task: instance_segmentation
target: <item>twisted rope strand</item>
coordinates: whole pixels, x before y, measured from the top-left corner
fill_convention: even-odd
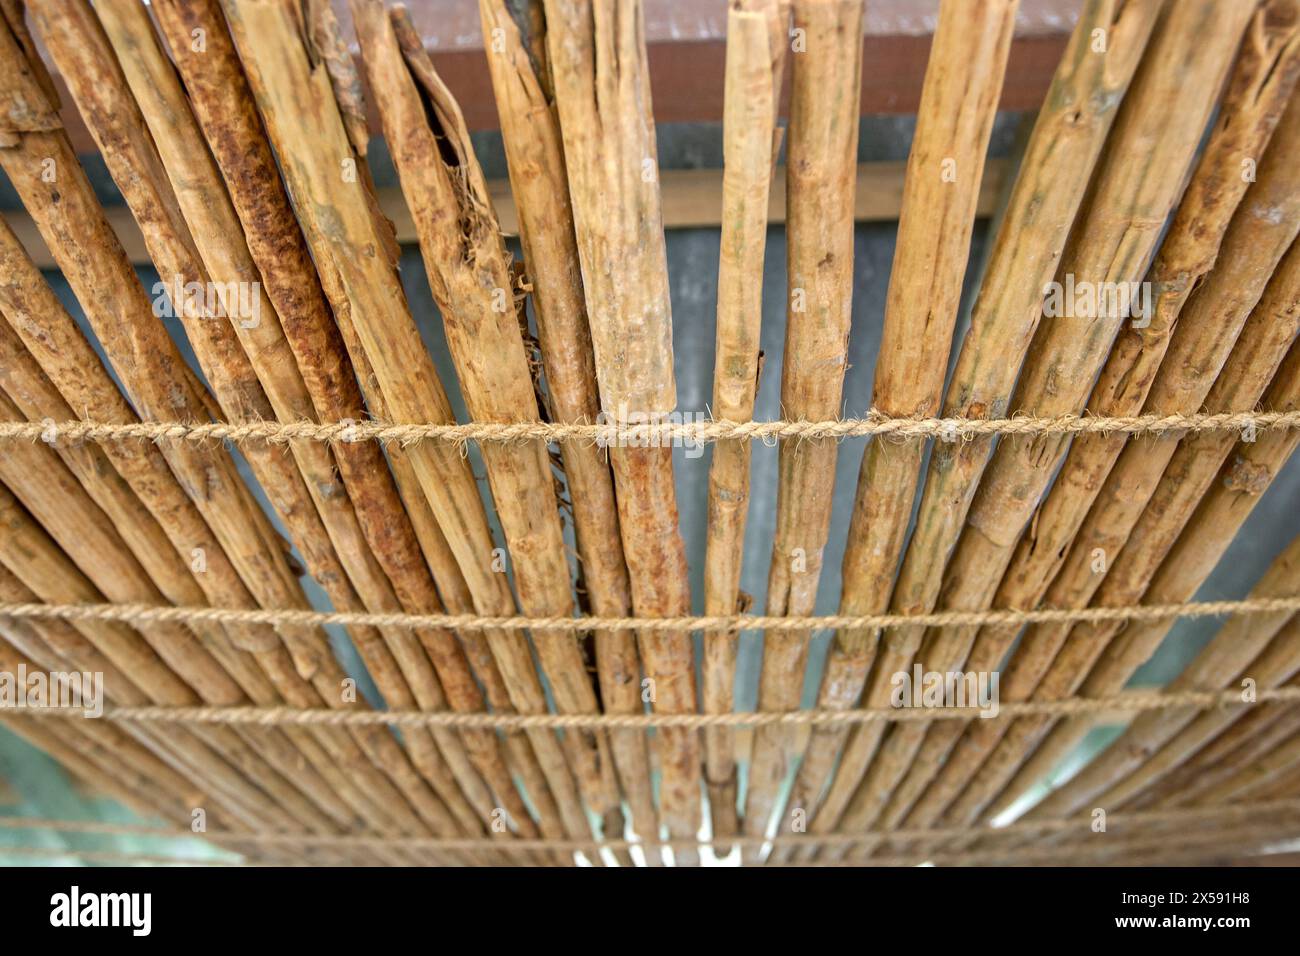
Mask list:
[[[1183,415],[1013,417],[1004,419],[890,417],[873,411],[863,418],[820,421],[779,421],[619,422],[584,424],[538,422],[442,424],[389,423],[376,421],[208,423],[146,422],[116,424],[88,421],[0,422],[0,440],[115,441],[123,439],[286,443],[295,440],[350,442],[369,440],[394,441],[405,444],[426,440],[463,444],[469,441],[519,442],[532,440],[593,442],[601,445],[664,446],[734,439],[770,441],[797,438],[839,439],[874,436],[904,439],[934,437],[950,441],[993,435],[1020,435],[1114,433],[1137,435],[1158,433],[1287,429],[1300,427],[1300,410],[1280,412],[1245,412]]]
[[[698,630],[770,631],[812,631],[824,629],[876,630],[914,626],[1011,626],[1035,623],[1078,623],[1141,621],[1264,613],[1300,611],[1300,595],[1218,601],[1108,607],[1013,609],[978,611],[942,611],[920,614],[790,616],[730,615],[680,616],[656,618],[588,616],[487,616],[472,614],[427,614],[321,611],[301,609],[225,608],[120,603],[59,604],[0,602],[0,617],[75,620],[110,620],[133,624],[190,622],[318,626],[330,625],[475,630],[512,630],[584,632],[598,630],[634,630],[642,632]]]
[[[104,718],[128,722],[260,725],[443,727],[462,729],[595,728],[633,729],[654,727],[691,728],[727,726],[839,726],[879,722],[898,722],[980,718],[985,711],[978,707],[893,707],[841,710],[816,709],[715,714],[509,714],[405,711],[339,710],[321,708],[196,706],[192,707],[104,707]],[[1290,704],[1300,701],[1300,687],[1258,689],[1255,701],[1243,701],[1240,690],[1168,693],[1157,691],[1126,692],[1110,696],[1001,703],[990,719],[1038,715],[1076,716],[1120,711],[1129,712],[1183,708],[1206,709],[1263,703]],[[23,705],[0,705],[0,714],[12,712],[24,715],[81,718],[85,708]]]

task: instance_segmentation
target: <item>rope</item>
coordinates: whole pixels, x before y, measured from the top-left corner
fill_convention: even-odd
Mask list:
[[[943,611],[921,614],[788,616],[732,615],[682,616],[656,618],[584,616],[574,617],[487,616],[472,614],[425,614],[319,611],[304,609],[251,609],[116,603],[59,604],[0,602],[0,617],[75,620],[109,620],[133,624],[170,623],[262,624],[310,627],[327,625],[484,630],[568,631],[633,630],[644,632],[696,630],[778,631],[811,631],[823,629],[871,630],[910,627],[1014,626],[1031,624],[1120,622],[1300,611],[1300,595],[1219,601],[1109,607],[1014,609],[975,611]]]
[[[259,725],[446,727],[461,729],[593,728],[634,729],[657,727],[684,728],[751,726],[841,726],[879,722],[904,722],[978,718],[982,712],[979,707],[895,707],[843,710],[812,709],[783,712],[753,712],[714,714],[517,714],[309,709],[285,707],[104,707],[103,717],[120,722]],[[1159,691],[1128,692],[1106,697],[1000,703],[995,717],[1008,718],[1039,715],[1076,716],[1120,711],[1135,712],[1183,708],[1205,709],[1270,702],[1286,705],[1300,701],[1300,687],[1258,689],[1255,701],[1243,701],[1240,690],[1168,693]],[[0,715],[9,712],[34,716],[82,718],[83,708],[23,705],[0,705]]]
[[[403,424],[368,421],[323,423],[262,421],[237,424],[217,422],[191,424],[172,422],[101,423],[88,421],[0,422],[0,439],[103,441],[131,439],[201,442],[212,440],[285,442],[299,440],[355,442],[365,440],[395,441],[405,444],[428,440],[462,444],[470,440],[503,442],[583,440],[607,445],[656,446],[703,443],[729,439],[772,441],[783,439],[843,439],[852,437],[887,436],[903,439],[937,437],[951,442],[980,436],[1108,433],[1138,435],[1172,431],[1189,432],[1287,429],[1300,427],[1300,410],[1281,412],[1247,412],[1185,415],[1015,417],[1004,419],[890,417],[873,411],[866,418],[822,421],[725,421],[582,424],[532,422],[445,424]]]
[[[1008,838],[1031,834],[1054,834],[1093,824],[1091,813],[1064,819],[1019,821],[1000,828],[983,825],[960,827],[897,830],[869,833],[784,834],[771,837],[727,836],[710,840],[672,839],[622,840],[459,838],[438,838],[398,836],[338,835],[221,830],[198,834],[183,828],[41,818],[0,816],[0,830],[43,830],[81,835],[217,840],[230,845],[261,845],[312,848],[374,849],[391,848],[496,852],[507,851],[612,849],[621,851],[635,846],[681,848],[721,845],[753,846],[774,845],[816,846],[873,844],[885,840],[942,840],[975,837]],[[1269,814],[1300,814],[1300,798],[1286,798],[1231,805],[1113,813],[1107,816],[1108,828],[1207,821],[1218,824],[1238,819],[1249,820]]]
[[[1060,833],[1092,825],[1091,813],[1067,819],[1017,822],[1001,828],[979,826],[899,830],[858,834],[783,834],[771,837],[730,836],[713,839],[582,840],[564,839],[438,838],[395,836],[295,834],[221,830],[199,835],[185,829],[126,824],[22,817],[0,818],[0,830],[39,830],[86,835],[219,840],[228,845],[292,846],[302,848],[379,849],[398,847],[409,850],[480,851],[490,853],[547,850],[573,851],[624,850],[634,847],[683,849],[722,846],[868,846],[884,841],[932,842],[973,837],[996,839]],[[1210,822],[1217,825],[1239,820],[1251,821],[1255,830],[1260,828],[1259,818],[1274,814],[1274,827],[1300,823],[1300,799],[1290,798],[1231,805],[1108,814],[1107,823],[1110,829],[1150,825]],[[979,850],[981,855],[1002,857],[1021,848]],[[1061,845],[1055,844],[1042,850],[1060,857]],[[80,851],[62,849],[51,852],[76,856]],[[1184,833],[1179,839],[1188,840],[1196,834]],[[0,846],[0,856],[9,850]],[[1215,836],[1224,832],[1216,827]]]

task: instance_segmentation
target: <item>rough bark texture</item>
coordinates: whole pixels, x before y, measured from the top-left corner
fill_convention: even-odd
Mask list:
[[[940,403],[965,271],[986,151],[1003,79],[1018,4],[1014,1],[976,5],[949,2],[941,5],[904,187],[903,205],[872,395],[872,408],[889,415],[932,417]],[[841,612],[850,614],[883,612],[908,522],[925,442],[871,442],[865,450],[843,566]],[[841,709],[855,705],[869,669],[878,634],[842,631],[836,634],[819,693],[819,706]],[[790,813],[802,819],[819,793],[844,732],[816,730],[790,801]]]
[[[488,58],[506,152],[546,383],[546,413],[551,421],[593,424],[599,417],[599,394],[559,126],[545,52],[545,20],[540,0],[533,0],[517,13],[501,0],[479,0],[484,35],[496,40]],[[626,616],[631,612],[631,591],[621,543],[612,472],[604,450],[579,442],[565,442],[560,447],[588,611],[597,615]],[[634,634],[604,631],[595,634],[595,654],[601,704],[606,713],[641,713],[641,668]],[[612,731],[608,737],[636,833],[658,833],[646,736],[640,731]],[[647,851],[647,859],[657,860],[659,853]]]
[[[147,12],[141,7],[108,4],[97,13],[155,142],[203,272],[225,295],[225,311],[245,357],[232,376],[222,368],[214,383],[220,395],[229,376],[246,379],[250,371],[262,388],[257,417],[286,421],[313,420],[316,414],[282,327],[243,238],[241,225],[191,112],[175,72],[157,43]],[[336,608],[358,610],[401,610],[394,592],[367,544],[328,445],[302,441],[292,443],[292,459],[279,458],[280,468],[256,470],[264,486],[296,485],[305,492],[281,508],[314,576],[321,582]],[[445,709],[445,695],[416,637],[408,631],[365,629],[354,641],[390,707]],[[454,734],[418,730],[403,737],[419,770],[453,811],[465,833],[479,833],[490,820],[494,802]],[[319,524],[292,518],[314,508]],[[242,411],[223,402],[233,419]],[[241,304],[255,307],[250,316],[241,313]],[[289,477],[295,462],[301,477]],[[218,315],[204,321],[224,324]]]
[[[546,0],[547,48],[558,111],[603,414],[616,421],[661,418],[675,409],[670,303],[641,0]],[[621,443],[611,449],[621,532],[635,614],[650,617],[689,614],[690,598],[684,549],[678,525],[671,448],[624,447]],[[701,774],[699,743],[695,731],[661,728],[655,733],[661,765],[660,816],[672,838],[694,838],[700,825]],[[648,694],[657,710],[667,713],[692,713],[697,707],[692,641],[689,633],[651,632],[639,636]],[[677,862],[695,862],[695,851],[675,850]]]
[[[1035,817],[1068,814],[1094,798],[1099,806],[1116,807],[1159,777],[1191,752],[1190,736],[1182,732],[1205,716],[1214,717],[1219,727],[1225,727],[1242,715],[1240,711],[1225,710],[1209,715],[1176,711],[1141,713],[1110,747],[1034,808]],[[1300,668],[1300,659],[1293,641],[1281,636],[1293,615],[1286,612],[1259,616],[1232,617],[1168,687],[1172,691],[1230,688],[1252,679],[1255,687],[1275,687]],[[1278,556],[1250,593],[1251,597],[1263,597],[1300,592],[1300,538],[1296,539]]]
[[[724,121],[724,164],[712,415],[719,420],[752,420],[761,365],[762,286],[754,278],[762,274],[768,224],[767,211],[781,129],[777,126],[790,12],[789,0],[757,0],[732,4],[728,15]],[[720,441],[713,446],[709,477],[704,613],[728,615],[746,610],[751,598],[740,591],[744,541],[749,502],[751,443],[744,441]],[[729,728],[711,728],[705,731],[706,771],[712,834],[716,838],[738,833],[736,738]],[[710,714],[733,711],[737,633],[724,631],[704,634],[702,670],[703,709]]]
[[[794,31],[803,31],[808,50],[795,56],[787,164],[787,322],[781,385],[782,416],[791,420],[826,420],[840,414],[848,347],[853,279],[853,203],[861,61],[860,37],[863,8],[860,0],[794,3]],[[828,532],[838,445],[835,441],[794,439],[781,442],[776,520],[765,610],[770,615],[803,615],[813,613]],[[744,830],[750,837],[766,834],[787,769],[788,731],[762,727],[754,737],[744,811]],[[761,710],[792,710],[800,705],[808,635],[795,632],[766,633],[758,703]]]
[[[1145,411],[1226,408],[1225,400],[1238,399],[1232,407],[1250,407],[1259,398],[1295,334],[1292,276],[1300,251],[1289,252],[1273,283],[1273,293],[1252,312],[1273,269],[1300,227],[1297,210],[1286,208],[1296,200],[1295,173],[1281,157],[1295,155],[1295,116],[1300,110],[1291,109],[1278,130],[1262,165],[1270,167],[1247,195],[1224,240],[1218,267],[1185,308],[1180,328],[1148,396]],[[1231,437],[1215,436],[1223,442],[1217,458],[1205,444],[1194,446],[1199,454],[1178,454],[1178,437],[1164,436],[1128,444],[1110,473],[1045,599],[1054,606],[1076,606],[1089,600],[1104,606],[1138,601],[1230,448]],[[1037,655],[1059,641],[1061,648],[1043,677],[1073,693],[1117,629],[1106,627],[1035,627],[1030,630]],[[1059,743],[1037,760],[1045,762],[1079,725],[1072,721],[1074,729],[1056,734]],[[1102,572],[1094,571],[1095,549],[1103,548],[1107,563]],[[1285,210],[1276,224],[1268,211],[1278,202]],[[1251,333],[1232,349],[1244,323]]]
[[[0,152],[0,161],[54,254],[136,407],[147,417],[162,420],[202,421],[208,417],[208,403],[161,324],[153,317],[151,305],[103,215],[63,132],[18,132]],[[170,466],[238,569],[243,582],[266,606],[306,606],[288,562],[283,545],[236,472],[225,450],[172,444],[164,450]],[[309,707],[323,699],[339,704],[342,673],[328,652],[324,634],[313,629],[286,627],[280,630],[285,644],[265,633],[250,635],[253,648],[287,700]],[[334,732],[316,735],[323,746],[360,769],[365,762],[355,748],[360,743],[412,795],[427,794],[426,811],[430,819],[442,820],[447,812],[414,773],[396,741],[387,732],[350,735]],[[141,123],[124,122],[121,115],[96,111],[83,113],[101,132],[117,130],[107,154],[125,163],[125,150],[140,149],[147,164],[151,148]],[[113,76],[96,70],[91,60],[81,72],[67,71],[89,104],[96,94],[113,95]],[[86,54],[63,31],[46,31],[47,45],[75,58]],[[135,193],[156,188],[161,180],[155,155],[148,180],[123,179]],[[89,15],[89,11],[43,5],[39,13],[49,17]],[[168,226],[166,203],[145,222],[162,230]],[[45,158],[54,161],[55,183],[42,179]],[[390,784],[373,782],[381,791]]]
[[[1152,314],[1122,329],[1089,399],[1087,411],[1095,415],[1120,416],[1140,413],[1177,327],[1182,309],[1213,267],[1228,225],[1249,184],[1242,174],[1242,157],[1261,156],[1294,86],[1300,62],[1293,5],[1287,0],[1260,11],[1251,23],[1217,122],[1147,279],[1152,289]],[[1124,437],[1092,435],[1076,439],[1050,489],[1026,525],[1028,513],[1042,495],[1043,476],[1012,487],[1010,496],[993,494],[999,486],[986,483],[973,501],[967,529],[946,572],[944,607],[983,608],[1036,606],[1059,569],[1104,480],[1126,443]],[[897,822],[931,778],[962,732],[961,724],[933,727],[887,814],[890,822]],[[986,628],[975,639],[965,669],[976,672],[995,669],[1010,648],[1018,628]],[[910,822],[925,825],[941,800],[952,798],[949,790],[928,796]],[[973,629],[952,629],[958,643],[970,641]],[[944,774],[948,781],[958,781],[956,766]],[[1009,544],[1019,537],[1008,565]],[[1197,331],[1184,329],[1179,338],[1189,337]]]
[[[415,221],[426,269],[471,416],[481,422],[535,421],[540,417],[516,311],[510,263],[460,111],[436,73],[413,28],[398,12],[390,19],[381,3],[353,2],[367,72],[406,199]],[[494,501],[509,547],[520,605],[524,613],[542,616],[571,614],[575,605],[548,454],[544,442],[516,444],[486,443],[481,448]],[[604,733],[578,729],[566,732],[564,742],[588,807],[621,834],[620,798]],[[596,713],[599,707],[578,643],[567,633],[538,633],[533,638],[558,709],[565,713]]]
[[[997,243],[944,403],[944,416],[999,417],[1020,404],[1011,397],[1018,373],[1022,395],[1037,395],[1022,385],[1030,368],[1047,360],[1046,352],[1029,347],[1040,322],[1044,286],[1055,274],[1076,271],[1100,279],[1127,271],[1139,274],[1157,234],[1147,224],[1151,216],[1164,216],[1177,194],[1177,182],[1150,182],[1110,152],[1098,158],[1102,143],[1138,139],[1151,116],[1166,111],[1184,74],[1158,74],[1123,93],[1139,59],[1152,60],[1144,42],[1159,11],[1147,3],[1096,11],[1111,22],[1100,79],[1083,72],[1084,90],[1099,82],[1107,93],[1080,100],[1060,118],[1068,126],[1085,119],[1079,149],[1064,148],[1079,165],[1054,176],[1042,195],[1052,197],[1051,216],[1040,216],[1037,191],[1014,196]],[[991,441],[934,443],[916,523],[891,598],[891,610],[909,614],[932,609],[938,600],[943,568],[956,541],[986,464]],[[851,801],[878,745],[881,728],[863,728],[851,739],[824,805],[821,829],[833,829]],[[893,673],[908,669],[924,637],[920,628],[902,628],[884,635],[864,697],[869,707],[888,701]],[[1163,153],[1186,165],[1195,149],[1195,105],[1159,140]],[[1024,216],[1041,225],[1043,244],[1011,230]],[[1098,58],[1090,37],[1072,49],[1076,59]],[[1190,44],[1191,26],[1163,32]],[[1094,351],[1110,343],[1103,334],[1114,322],[1094,333]],[[1098,165],[1088,205],[1081,208],[1094,162]],[[1201,127],[1213,94],[1201,96]],[[1076,219],[1081,220],[1072,243],[1066,243]],[[1109,266],[1113,255],[1123,260],[1115,270]],[[1218,76],[1205,81],[1217,93]],[[1068,365],[1068,375],[1084,371]],[[1142,240],[1121,244],[1125,237]]]
[[[305,44],[294,11],[278,5],[234,2],[223,4],[252,89],[343,337],[372,409],[392,421],[453,421],[451,407],[410,315],[395,267],[390,225],[380,220],[362,171],[364,160],[355,153],[336,99],[327,60],[319,45]],[[423,443],[404,453],[451,549],[478,614],[510,614],[515,605],[505,575],[493,569],[494,544],[480,496],[466,460],[446,445]],[[546,702],[524,634],[494,631],[487,639],[514,707],[524,713],[545,713]],[[567,834],[576,838],[590,834],[564,753],[552,732],[529,733]]]

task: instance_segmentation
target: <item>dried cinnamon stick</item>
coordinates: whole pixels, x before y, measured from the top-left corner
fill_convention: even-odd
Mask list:
[[[763,272],[770,190],[781,131],[778,122],[790,9],[789,0],[742,0],[729,6],[723,128],[724,169],[712,414],[721,420],[748,421],[753,417],[761,359],[762,284],[754,279]],[[729,615],[743,610],[749,600],[739,592],[749,500],[751,445],[743,441],[725,441],[714,444],[709,474],[708,522],[704,582],[705,614]],[[711,833],[715,840],[739,832],[735,734],[728,728],[708,728],[704,736]],[[724,631],[704,634],[702,669],[703,710],[707,713],[730,713],[733,709],[738,635]],[[715,845],[715,853],[722,854],[726,848]]]
[[[660,420],[675,408],[670,305],[641,0],[546,0],[547,48],[560,124],[603,414],[617,422],[631,417]],[[679,529],[670,448],[633,448],[611,447],[620,526],[635,612],[642,617],[688,613],[690,601],[685,554]],[[655,733],[661,765],[660,816],[672,838],[694,838],[700,825],[701,777],[699,743],[694,731],[662,728]],[[648,692],[657,711],[688,714],[697,708],[692,641],[687,633],[653,632],[639,636]],[[674,851],[677,863],[695,863],[695,851]]]
[[[1292,0],[1267,4],[1252,20],[1214,129],[1146,281],[1152,290],[1151,312],[1122,330],[1087,404],[1090,414],[1114,416],[1139,414],[1167,350],[1184,306],[1213,266],[1229,222],[1248,185],[1241,158],[1261,156],[1295,84],[1300,62],[1300,39]],[[991,474],[972,504],[968,527],[946,573],[952,581],[943,605],[967,608],[1032,606],[1038,603],[1060,566],[1106,475],[1123,449],[1125,440],[1116,436],[1087,436],[1077,439],[1006,566],[1008,544],[1025,524],[1027,512],[1041,493],[1042,476],[1010,498],[998,495]],[[895,821],[908,810],[964,729],[957,723],[932,728],[885,817]],[[965,668],[978,673],[996,668],[1015,639],[1017,628],[990,628],[978,633]],[[943,796],[929,797],[929,806],[911,821],[919,824]],[[951,630],[959,644],[969,640],[971,631]],[[995,596],[990,596],[989,581],[1001,577]],[[944,772],[948,781],[958,780],[955,769]],[[1046,641],[1033,645],[1047,650]]]

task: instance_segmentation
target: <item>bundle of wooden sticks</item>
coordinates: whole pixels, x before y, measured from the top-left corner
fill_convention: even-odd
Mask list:
[[[598,716],[732,714],[741,620],[699,629],[438,627],[401,616],[645,618],[740,615],[753,435],[711,439],[704,593],[691,595],[669,442],[481,437],[487,495],[455,441],[386,442],[347,433],[349,423],[456,424],[450,389],[477,424],[667,422],[676,411],[669,281],[641,0],[477,0],[523,253],[512,258],[461,111],[404,8],[350,0],[355,48],[325,0],[0,0],[0,164],[81,308],[72,316],[12,230],[0,222],[0,421],[41,423],[43,441],[13,433],[0,444],[0,670],[103,674],[104,720],[5,710],[0,721],[148,818],[187,829],[200,809],[212,843],[255,860],[364,864],[691,865],[738,849],[744,862],[1060,862],[1214,857],[1215,846],[1169,845],[1194,817],[1237,852],[1300,836],[1300,722],[1300,676],[1300,612],[1265,600],[1300,595],[1299,536],[1171,686],[1170,693],[1242,691],[1241,705],[1147,706],[1113,745],[1005,830],[991,828],[1075,751],[1099,709],[758,725],[748,737],[727,720],[648,727]],[[1015,27],[1018,0],[941,0],[907,170],[871,403],[878,418],[1006,421],[967,435],[873,435],[862,459],[842,570],[841,616],[901,615],[886,627],[839,627],[824,662],[810,662],[810,627],[766,631],[757,706],[764,714],[799,711],[809,664],[820,667],[819,711],[898,709],[899,675],[988,677],[1001,703],[1115,700],[1171,630],[1172,617],[908,624],[929,612],[1177,606],[1190,603],[1300,439],[1300,98],[1300,0],[1086,0],[1015,171],[964,336],[955,334],[985,164]],[[862,72],[863,0],[730,0],[727,14],[723,185],[712,416],[739,424],[754,418],[772,178],[785,174],[788,302],[780,386],[784,421],[822,424],[842,415],[854,276],[854,197]],[[811,617],[828,539],[838,437],[782,437],[766,617]],[[589,717],[559,729],[542,721],[486,726],[348,719],[371,706],[318,622],[204,618],[200,608],[306,611],[303,575],[320,584],[334,610],[392,616],[345,632],[388,710]],[[367,161],[372,109],[396,169],[457,378],[443,382],[412,316]],[[54,65],[141,233],[160,286],[141,283],[73,150],[43,53]],[[102,424],[341,423],[341,432],[228,442],[59,430],[70,421]],[[1230,418],[1145,434],[1051,426],[1013,434],[1011,419],[1225,416],[1284,412],[1258,428]],[[178,607],[175,617],[74,614],[68,605]],[[1123,836],[1082,849],[1097,807],[1113,813]],[[188,366],[165,318],[174,316],[202,374]],[[1224,807],[1258,806],[1245,832]],[[338,719],[293,721],[291,711],[328,711]],[[266,501],[240,475],[236,446]]]

